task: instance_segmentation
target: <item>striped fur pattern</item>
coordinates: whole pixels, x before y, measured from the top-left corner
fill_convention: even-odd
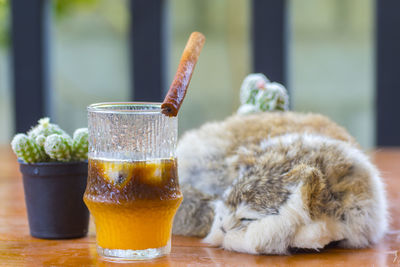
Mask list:
[[[342,128],[322,115],[287,112],[272,112],[249,115],[235,115],[222,122],[209,123],[196,130],[186,133],[180,141],[177,149],[180,181],[184,195],[184,200],[175,218],[173,230],[174,234],[205,237],[204,242],[230,250],[254,254],[286,254],[291,247],[319,250],[332,241],[339,241],[340,247],[359,248],[370,246],[380,240],[387,229],[387,208],[384,187],[378,172],[353,138]]]

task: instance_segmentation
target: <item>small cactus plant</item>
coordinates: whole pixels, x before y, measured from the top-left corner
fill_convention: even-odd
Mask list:
[[[72,157],[72,140],[69,136],[57,134],[52,134],[47,137],[44,144],[44,149],[46,153],[47,154],[48,154],[50,158],[57,160],[57,161],[66,162],[70,161]]]
[[[72,157],[75,159],[87,158],[88,150],[88,129],[86,128],[78,128],[80,129],[76,129],[73,135],[72,152],[73,152]]]
[[[38,121],[38,125],[34,127],[26,134],[19,134],[15,135],[11,143],[12,148],[18,158],[28,163],[56,161],[62,162],[77,161],[82,161],[87,160],[88,146],[88,133],[87,128],[80,128],[75,131],[72,139],[64,130],[62,130],[58,125],[50,123],[50,118],[43,118]]]
[[[61,129],[58,125],[50,123],[50,119],[48,117],[44,117],[46,118],[43,118],[38,121],[38,125],[34,127],[30,130],[27,132],[28,136],[34,139],[35,139],[40,135],[44,135],[42,136],[46,137],[52,134],[68,135],[65,131]]]
[[[12,148],[17,156],[21,159],[28,163],[40,162],[44,160],[45,156],[45,155],[39,147],[34,140],[25,134],[20,133],[16,135],[13,139],[11,143]]]
[[[286,90],[284,86],[278,83],[272,82],[265,76],[259,72],[255,74],[251,74],[246,77],[243,82],[240,91],[240,95],[241,105],[238,110],[238,114],[246,114],[259,112],[279,110],[280,111],[288,110],[289,106],[288,95]]]

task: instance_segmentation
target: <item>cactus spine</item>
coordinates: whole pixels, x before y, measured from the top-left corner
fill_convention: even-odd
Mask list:
[[[50,123],[50,119],[46,117],[44,118],[43,118],[38,121],[38,125],[34,127],[28,132],[28,136],[34,139],[34,140],[40,135],[42,135],[46,137],[52,134],[68,135],[65,131],[61,129],[58,125]]]
[[[28,163],[32,163],[37,162],[46,161],[47,156],[46,155],[39,147],[34,140],[33,140],[25,134],[16,134],[11,143],[12,148],[17,156],[21,159]]]
[[[44,148],[45,150],[47,155],[52,159],[59,161],[66,162],[71,160],[72,156],[72,141],[70,137],[68,136],[56,134],[52,134],[46,138],[46,140],[44,144]]]
[[[72,147],[73,153],[73,158],[78,161],[79,161],[87,159],[88,153],[88,129],[86,128],[80,128],[76,130],[75,131],[73,135],[73,143]]]
[[[73,140],[64,130],[62,130],[58,125],[50,123],[50,118],[44,118],[39,120],[38,125],[34,127],[26,134],[16,134],[11,143],[11,146],[18,158],[28,163],[55,161],[67,162],[70,161],[82,161],[87,160],[88,146],[88,132],[87,128],[80,128],[75,131]]]

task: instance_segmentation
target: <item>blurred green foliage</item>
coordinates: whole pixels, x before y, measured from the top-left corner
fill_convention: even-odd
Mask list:
[[[98,2],[98,0],[55,0],[57,1],[52,1],[53,9],[53,13],[57,19],[63,18],[78,9],[81,10],[87,10],[89,11],[95,9],[96,5]]]
[[[96,4],[98,3],[98,0],[57,0],[51,1],[54,17],[57,19],[61,19],[69,15],[76,10],[85,11],[90,11],[96,8]],[[10,0],[0,0],[0,48],[6,48],[9,46],[10,40],[11,20],[10,13]]]
[[[9,14],[10,10],[9,5],[9,0],[0,0],[0,48],[5,47],[7,47],[10,41],[9,32],[10,34],[10,27]]]

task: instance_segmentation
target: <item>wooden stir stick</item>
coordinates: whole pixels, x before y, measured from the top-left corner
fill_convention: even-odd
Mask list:
[[[184,50],[176,73],[174,79],[166,96],[161,106],[162,112],[164,115],[172,117],[177,116],[178,112],[186,94],[188,86],[190,82],[192,74],[205,41],[204,35],[198,32],[193,32],[190,36]]]

